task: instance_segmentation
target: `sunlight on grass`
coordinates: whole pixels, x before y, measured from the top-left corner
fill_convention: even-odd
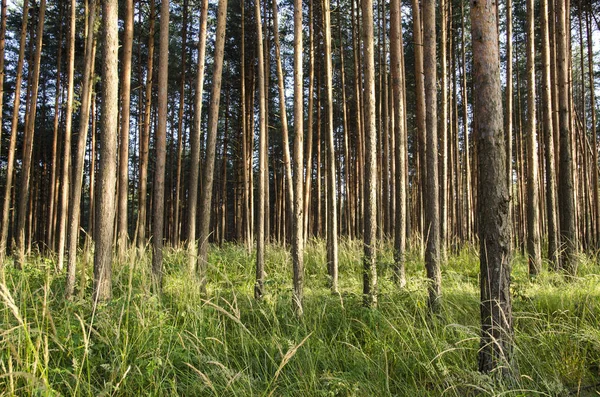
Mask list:
[[[388,245],[380,247],[380,306],[376,311],[362,307],[361,241],[340,241],[340,297],[331,295],[327,286],[324,241],[310,241],[305,252],[305,315],[299,320],[294,314],[291,298],[291,258],[285,246],[269,245],[266,255],[266,297],[260,302],[253,300],[254,260],[244,247],[231,244],[213,248],[210,253],[208,296],[202,296],[198,281],[187,273],[185,250],[166,249],[164,289],[161,298],[149,292],[149,256],[114,264],[114,300],[94,309],[91,300],[91,263],[86,266],[88,273],[84,300],[64,301],[65,275],[55,275],[53,261],[34,256],[21,273],[7,266],[0,290],[0,395],[54,395],[317,396],[476,396],[483,395],[530,396],[594,395],[595,389],[588,387],[600,382],[600,272],[595,258],[581,257],[579,278],[566,281],[560,274],[544,271],[534,280],[528,278],[524,258],[515,257],[512,287],[516,346],[514,356],[520,372],[516,384],[505,385],[477,372],[477,352],[479,348],[479,265],[475,249],[466,248],[451,256],[443,269],[443,304],[441,317],[432,318],[427,314],[425,269],[418,252],[408,253],[406,289],[398,290],[391,280],[392,250]]]

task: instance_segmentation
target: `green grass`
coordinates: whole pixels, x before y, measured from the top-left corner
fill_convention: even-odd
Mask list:
[[[361,242],[342,241],[340,245],[340,296],[332,296],[327,288],[324,242],[311,240],[306,249],[305,266],[306,291],[304,317],[295,318],[291,300],[291,257],[283,246],[269,245],[266,258],[266,297],[260,302],[253,300],[254,260],[241,246],[214,247],[210,254],[208,298],[201,296],[198,282],[187,275],[185,250],[167,250],[165,258],[164,294],[160,297],[150,294],[150,257],[114,264],[114,300],[94,309],[91,300],[91,265],[87,265],[88,275],[83,300],[64,301],[65,274],[55,274],[53,261],[34,256],[21,273],[6,266],[4,286],[0,291],[0,395],[66,395],[105,396],[172,395],[195,396],[482,396],[537,396],[598,395],[594,387],[600,380],[600,270],[595,260],[581,257],[578,279],[566,281],[558,274],[546,271],[530,281],[523,258],[514,259],[513,288],[517,378],[510,386],[477,372],[477,352],[479,347],[478,262],[475,250],[466,248],[449,259],[443,270],[443,300],[441,316],[432,318],[427,314],[424,264],[414,251],[408,255],[406,290],[398,290],[390,280],[392,256],[389,246],[380,251],[380,308],[373,310],[362,307],[361,284]]]

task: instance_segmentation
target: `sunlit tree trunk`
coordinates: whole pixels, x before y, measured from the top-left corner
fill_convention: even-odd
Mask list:
[[[538,151],[536,133],[536,104],[535,71],[534,32],[534,0],[527,0],[527,61],[526,65],[527,71],[527,145],[528,165],[527,169],[528,173],[527,184],[527,246],[529,269],[529,274],[533,276],[537,275],[541,270],[541,253],[539,229],[539,222],[538,165]]]
[[[472,0],[471,5],[471,26],[473,41],[473,90],[479,94],[474,96],[475,128],[477,139],[479,157],[479,201],[486,204],[478,206],[481,280],[481,308],[482,334],[479,355],[479,370],[486,373],[499,368],[502,375],[510,375],[513,336],[510,291],[511,254],[510,249],[510,229],[508,214],[508,191],[506,181],[506,160],[501,95],[498,35],[496,20],[496,8],[493,2],[489,0],[480,1]]]
[[[206,272],[208,256],[208,241],[210,225],[210,218],[212,211],[212,196],[214,175],[216,146],[218,127],[218,121],[221,90],[226,24],[227,4],[227,0],[219,0],[216,37],[214,57],[213,76],[209,114],[209,121],[206,145],[206,151],[200,200],[199,256],[199,271],[202,288],[205,292],[206,286]]]
[[[33,61],[33,71],[30,76],[31,80],[31,94],[26,115],[25,130],[23,142],[23,156],[20,181],[18,187],[17,218],[16,236],[17,256],[15,263],[18,268],[21,268],[25,260],[25,228],[30,191],[30,174],[32,162],[32,156],[35,124],[39,84],[39,78],[40,72],[45,13],[46,9],[46,0],[41,0],[39,9],[37,29],[36,30],[36,40],[35,53]]]
[[[129,140],[130,126],[131,74],[132,53],[133,45],[133,0],[126,0],[125,5],[126,9],[124,21],[124,30],[122,54],[121,77],[121,85],[120,100],[121,104],[120,121],[119,173],[118,214],[118,252],[120,257],[124,258],[128,243],[128,214],[127,209],[129,181]]]
[[[26,41],[29,7],[28,0],[24,0],[23,7],[23,13],[19,45],[19,54],[16,72],[15,89],[13,105],[14,106],[11,125],[11,132],[9,145],[4,198],[3,203],[2,219],[0,241],[0,268],[4,265],[7,249],[8,231],[12,188],[14,173],[14,167],[17,137],[17,130],[20,111],[21,93],[23,66],[25,53]]]
[[[198,42],[198,69],[195,84],[194,118],[191,139],[190,177],[188,199],[188,241],[189,258],[188,266],[191,273],[197,271],[197,253],[196,230],[197,205],[200,163],[200,148],[202,103],[204,81],[206,42],[208,11],[208,0],[202,0],[200,19],[200,28]]]
[[[158,124],[156,132],[155,145],[156,160],[153,189],[153,201],[152,244],[153,251],[152,262],[152,282],[155,293],[162,291],[163,245],[164,209],[166,158],[166,136],[168,111],[167,106],[168,70],[169,36],[169,0],[162,0],[161,4],[160,19],[160,46],[158,76]]]
[[[95,205],[95,228],[94,237],[95,241],[94,264],[94,301],[105,301],[112,298],[112,268],[114,224],[116,211],[115,200],[116,176],[118,113],[118,0],[104,0],[102,11],[102,24],[104,32],[104,42],[102,56],[103,61],[102,76],[102,101],[100,147],[100,160]]]

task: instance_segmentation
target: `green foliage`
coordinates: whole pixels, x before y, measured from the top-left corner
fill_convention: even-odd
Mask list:
[[[0,395],[54,395],[319,396],[481,396],[496,395],[521,396],[562,396],[582,390],[581,395],[595,395],[595,389],[584,387],[600,382],[600,277],[596,260],[581,258],[581,278],[566,280],[559,274],[544,271],[536,280],[529,280],[524,258],[514,259],[513,290],[516,347],[514,356],[520,372],[514,385],[502,385],[495,377],[478,374],[476,362],[479,345],[478,261],[474,250],[469,247],[450,257],[443,270],[443,303],[441,316],[432,318],[427,314],[424,266],[417,252],[408,254],[408,286],[399,291],[391,281],[392,247],[380,248],[380,305],[376,311],[362,307],[361,284],[361,242],[344,240],[340,244],[340,296],[331,295],[327,286],[324,242],[311,240],[305,251],[306,292],[304,317],[296,318],[291,303],[291,257],[284,246],[270,245],[266,253],[267,294],[261,302],[253,300],[254,257],[237,244],[213,248],[210,254],[208,297],[202,296],[197,280],[187,272],[185,250],[171,250],[166,253],[164,294],[160,297],[150,293],[150,257],[135,258],[114,265],[114,300],[93,308],[89,275],[84,300],[67,301],[63,298],[65,277],[54,273],[54,262],[40,257],[33,258],[21,273],[7,267],[0,290]]]

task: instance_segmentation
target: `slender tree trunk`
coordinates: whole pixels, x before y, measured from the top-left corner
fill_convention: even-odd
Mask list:
[[[308,106],[306,150],[306,166],[304,184],[303,211],[304,241],[308,240],[308,233],[310,229],[309,224],[309,217],[311,200],[310,199],[312,176],[312,158],[313,140],[314,96],[315,74],[315,52],[314,11],[313,0],[309,0],[309,77],[308,100]],[[294,109],[296,113],[296,106]]]
[[[70,22],[69,35],[67,83],[67,99],[66,106],[65,129],[61,192],[61,198],[59,220],[59,235],[58,258],[57,266],[59,271],[62,271],[65,251],[66,238],[67,230],[66,225],[68,216],[70,176],[71,164],[71,140],[73,108],[74,82],[75,44],[75,30],[76,4],[75,0],[71,0],[70,5]]]
[[[539,224],[539,209],[538,160],[536,130],[535,54],[534,49],[534,0],[527,0],[527,108],[528,112],[527,127],[527,152],[528,156],[527,201],[527,246],[529,269],[529,275],[536,276],[541,270],[541,254]]]
[[[139,188],[138,228],[138,235],[136,238],[139,250],[143,251],[146,245],[147,199],[148,159],[149,161],[149,142],[151,123],[151,114],[152,94],[153,76],[155,20],[156,16],[155,9],[155,0],[150,0],[150,15],[149,24],[147,70],[145,86],[145,96],[144,119],[140,147],[140,165]]]
[[[590,92],[591,108],[591,136],[593,140],[592,145],[593,160],[592,175],[592,181],[594,206],[594,215],[596,228],[595,243],[594,249],[600,248],[600,203],[598,165],[598,150],[599,150],[597,133],[596,98],[594,73],[593,48],[591,29],[591,3],[589,3],[586,15],[586,29],[588,56],[588,72]]]
[[[394,109],[394,132],[396,144],[395,148],[396,180],[396,195],[394,243],[394,262],[395,280],[400,287],[406,286],[405,263],[406,241],[406,186],[404,172],[405,168],[406,134],[404,127],[405,110],[402,96],[405,85],[401,64],[401,56],[403,51],[401,37],[401,0],[391,0],[390,20],[391,26],[390,48],[391,56],[390,69],[391,67]]]
[[[554,142],[553,136],[554,132],[552,116],[552,100],[550,59],[551,53],[549,38],[548,7],[548,0],[541,0],[540,8],[542,35],[542,102],[545,155],[546,201],[546,205],[548,228],[548,257],[551,264],[555,267],[558,265],[558,233],[556,199],[556,174],[555,165]]]
[[[506,52],[506,95],[505,104],[506,102],[505,123],[506,150],[507,166],[506,164],[507,173],[507,180],[509,192],[509,215],[511,226],[513,223],[513,208],[514,204],[513,195],[513,167],[512,163],[513,143],[513,42],[513,22],[512,24],[513,13],[512,9],[513,5],[512,0],[506,0],[506,26],[507,31]]]
[[[209,113],[209,122],[206,146],[206,151],[205,164],[203,170],[203,179],[200,202],[199,255],[199,269],[202,288],[205,292],[206,286],[206,272],[208,257],[208,241],[210,225],[210,216],[212,212],[212,198],[214,174],[216,145],[218,128],[218,121],[220,100],[226,26],[227,0],[219,0],[216,39],[214,57],[213,80]]]
[[[265,77],[264,62],[263,43],[262,20],[259,0],[254,0],[257,35],[258,76],[259,106],[259,144],[258,149],[259,153],[258,190],[256,229],[256,244],[257,248],[256,259],[256,281],[254,289],[254,295],[256,299],[261,299],[264,294],[264,285],[265,277],[264,262],[265,240],[265,197],[267,180],[266,169],[267,165],[266,123],[265,86],[264,81]]]
[[[168,110],[167,105],[169,36],[169,0],[162,0],[160,13],[160,46],[158,76],[158,127],[156,131],[155,145],[156,147],[156,159],[153,190],[153,218],[152,229],[153,227],[152,240],[153,254],[152,261],[152,282],[155,293],[159,293],[162,289],[163,245],[164,212],[166,147],[166,137]]]
[[[440,198],[439,203],[439,217],[440,221],[439,225],[440,243],[439,248],[441,260],[445,262],[448,236],[448,112],[447,53],[446,49],[447,37],[447,0],[441,0],[441,39],[440,43],[441,87],[441,100],[440,105],[441,113],[440,124],[439,155],[441,162],[439,169],[440,178],[439,179],[439,194]],[[438,156],[437,149],[433,154]]]
[[[30,187],[30,174],[32,162],[32,155],[38,93],[42,46],[43,38],[44,22],[46,7],[46,0],[41,0],[38,17],[38,21],[36,35],[36,47],[33,63],[33,73],[31,76],[31,93],[28,112],[26,114],[25,131],[23,145],[23,157],[20,182],[18,187],[19,192],[18,196],[19,200],[17,204],[17,219],[16,238],[17,252],[18,256],[15,264],[20,269],[25,260],[25,229],[27,210],[27,205],[29,201]]]
[[[295,195],[293,204],[294,212],[293,217],[292,240],[293,275],[294,301],[293,305],[296,309],[298,314],[302,314],[303,300],[304,270],[304,263],[303,259],[304,249],[304,217],[303,212],[304,208],[303,197],[304,168],[303,159],[303,137],[304,133],[303,118],[303,66],[302,62],[303,42],[303,27],[302,0],[294,0],[294,7],[294,128],[295,137],[294,141],[293,164],[294,169],[293,182]]]
[[[194,121],[191,140],[190,181],[189,185],[188,202],[188,238],[189,260],[188,264],[190,272],[196,272],[198,263],[197,257],[196,226],[200,161],[200,147],[202,112],[205,63],[206,42],[208,11],[208,0],[202,0],[200,19],[200,28],[198,42],[198,69],[195,82]]]
[[[329,0],[323,0],[322,3],[324,43],[325,47],[325,76],[327,103],[327,124],[328,128],[327,137],[327,156],[328,172],[326,173],[327,179],[327,254],[328,273],[330,278],[330,286],[332,293],[338,293],[338,253],[336,187],[336,178],[335,151],[333,117],[333,69],[332,65],[330,4]],[[374,38],[371,35],[371,44]]]
[[[364,109],[365,117],[365,192],[364,233],[363,284],[363,298],[367,306],[377,307],[377,283],[376,250],[377,239],[376,232],[377,228],[376,221],[376,206],[377,178],[376,173],[377,167],[376,162],[377,156],[375,118],[375,83],[373,22],[373,9],[371,0],[361,0],[361,6],[363,27],[364,65],[363,69],[365,82],[365,105]]]
[[[174,246],[179,246],[180,238],[180,217],[181,203],[180,205],[181,189],[183,146],[184,124],[183,126],[184,113],[185,83],[186,75],[187,33],[187,20],[188,0],[184,0],[183,5],[183,20],[182,39],[181,62],[180,90],[178,114],[178,137],[176,178],[175,195],[175,210],[173,230],[173,237],[172,241]]]
[[[20,36],[20,41],[19,54],[16,72],[15,91],[14,95],[13,112],[11,126],[11,132],[8,153],[8,158],[2,216],[1,232],[0,239],[0,268],[4,265],[7,247],[11,194],[14,172],[14,167],[17,138],[17,130],[20,111],[21,93],[23,66],[25,53],[26,41],[29,7],[28,0],[24,0],[23,7],[23,15]]]
[[[120,101],[121,103],[120,122],[119,173],[118,216],[118,250],[120,258],[124,258],[127,249],[128,241],[128,214],[127,209],[129,180],[128,176],[129,168],[129,136],[130,130],[131,68],[133,44],[133,0],[126,0],[126,11],[124,21],[124,32],[122,54],[121,85]]]
[[[565,9],[565,2],[558,0],[556,10],[557,28],[556,32],[557,56],[558,93],[559,99],[558,107],[559,113],[559,139],[560,143],[559,162],[558,205],[559,204],[561,246],[560,250],[561,256],[561,266],[569,275],[575,275],[577,271],[577,264],[574,255],[577,247],[575,229],[575,210],[573,180],[573,166],[571,129],[569,113],[569,104],[568,47],[567,38],[570,18]]]
[[[499,368],[503,377],[510,376],[513,334],[510,289],[511,254],[510,249],[510,226],[508,222],[508,206],[509,200],[506,179],[506,158],[502,114],[498,38],[496,19],[496,8],[492,2],[488,0],[482,2],[473,0],[471,4],[471,19],[473,43],[473,90],[479,94],[474,96],[475,128],[477,138],[479,158],[479,199],[485,204],[478,207],[481,273],[481,315],[482,327],[481,348],[479,352],[479,369],[483,372],[489,372]]]
[[[86,38],[84,60],[84,70],[82,86],[82,101],[78,132],[77,148],[73,161],[71,180],[72,180],[72,188],[70,191],[68,226],[68,254],[67,277],[65,292],[67,299],[71,297],[74,291],[76,272],[77,247],[79,239],[79,232],[82,189],[84,169],[84,161],[89,123],[90,115],[90,106],[92,98],[92,88],[95,63],[95,52],[96,32],[95,25],[97,0],[92,0],[89,11],[88,23],[91,28]],[[94,169],[90,168],[90,179],[92,184],[93,179]]]
[[[105,301],[112,298],[112,266],[114,225],[116,210],[115,201],[117,146],[118,112],[118,0],[104,0],[102,12],[104,32],[102,83],[102,106],[101,119],[102,133],[100,137],[100,162],[95,210],[95,228],[94,237],[95,241],[94,264],[94,301]]]
[[[3,119],[4,89],[5,71],[4,73],[5,53],[6,31],[7,7],[7,0],[2,0],[0,7],[1,7],[1,14],[0,37],[0,126],[4,125],[3,124]],[[2,130],[0,127],[0,142],[1,144]]]

